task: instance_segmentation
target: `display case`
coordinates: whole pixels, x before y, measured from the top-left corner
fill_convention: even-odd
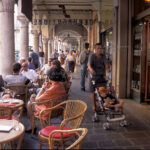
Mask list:
[[[143,22],[141,22],[137,24],[134,26],[133,43],[133,62],[132,71],[132,75],[131,90],[132,90],[131,94],[133,98],[134,99],[138,102],[140,103],[141,101],[141,81],[142,83],[141,79],[142,75],[141,74],[141,70],[142,52],[143,36],[142,37],[143,33]]]
[[[147,29],[147,41],[146,56],[146,70],[145,68],[146,72],[145,85],[145,101],[150,101],[150,19],[148,16],[146,24],[147,26],[146,25]]]

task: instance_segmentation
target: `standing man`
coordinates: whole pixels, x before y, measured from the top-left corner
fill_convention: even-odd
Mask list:
[[[54,49],[51,55],[51,57],[53,60],[58,59],[59,55],[56,49]]]
[[[40,67],[41,69],[43,67],[44,57],[44,53],[42,48],[40,47],[39,57]]]
[[[37,53],[32,50],[30,50],[31,52],[29,58],[30,56],[33,60],[33,64],[35,65],[35,69],[37,69],[39,66],[39,58]]]
[[[92,108],[94,113],[95,111],[95,97],[94,93],[95,87],[97,85],[101,86],[105,86],[106,84],[105,76],[107,71],[109,70],[109,68],[106,57],[105,56],[103,53],[103,48],[101,44],[99,43],[98,42],[95,46],[95,53],[91,55],[90,56],[88,63],[88,68],[90,72],[91,75],[90,78],[89,86],[91,94]],[[94,79],[96,84],[93,86],[92,81],[93,77]]]
[[[81,91],[85,91],[85,79],[87,75],[88,72],[87,67],[88,60],[90,53],[89,47],[89,43],[85,43],[85,50],[81,52],[80,56],[79,57],[79,61],[81,65],[81,67],[80,74],[81,72],[80,77],[80,83]]]

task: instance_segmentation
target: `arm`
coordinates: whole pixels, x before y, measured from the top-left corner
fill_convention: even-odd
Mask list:
[[[92,74],[95,73],[94,69],[92,68],[90,64],[88,64],[88,68],[91,74],[92,72]]]
[[[92,54],[89,58],[88,63],[88,68],[91,74],[92,72],[92,74],[96,73],[93,67],[92,68],[93,64],[92,66],[93,62],[93,56]]]
[[[109,69],[109,65],[107,63],[105,67],[106,68],[106,72],[107,72],[111,71]]]
[[[45,82],[42,86],[42,87],[39,93],[37,94],[36,99],[38,101],[42,100],[40,99],[45,99],[45,95],[43,95],[45,92],[46,88],[49,88],[51,85],[47,82]]]

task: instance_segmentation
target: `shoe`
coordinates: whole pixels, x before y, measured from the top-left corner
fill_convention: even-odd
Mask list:
[[[32,129],[28,129],[24,131],[27,133],[32,133]],[[36,133],[37,128],[34,128],[33,134],[37,134]]]
[[[81,88],[81,91],[85,91],[85,88]]]

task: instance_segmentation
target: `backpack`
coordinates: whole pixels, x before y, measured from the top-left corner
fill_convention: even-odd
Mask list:
[[[87,64],[88,63],[88,59],[90,52],[89,50],[84,52],[85,56],[83,60],[82,59],[81,64]]]

